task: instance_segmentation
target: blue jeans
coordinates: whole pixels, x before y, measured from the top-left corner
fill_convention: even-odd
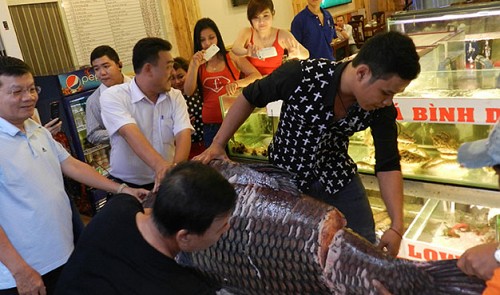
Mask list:
[[[203,137],[205,148],[207,148],[212,144],[213,140],[213,139],[220,128],[221,124],[204,124],[203,127]]]
[[[310,190],[306,194],[322,201],[336,207],[339,211],[343,213],[347,221],[347,227],[348,227],[365,238],[372,243],[376,243],[375,226],[372,211],[366,193],[365,189],[358,174],[356,174],[350,183],[339,192],[333,195],[326,192],[319,180],[315,181],[312,185]]]

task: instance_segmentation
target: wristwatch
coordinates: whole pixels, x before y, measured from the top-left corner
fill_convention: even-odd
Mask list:
[[[494,253],[494,257],[498,264],[499,262],[500,264],[500,242],[497,246],[497,248]]]

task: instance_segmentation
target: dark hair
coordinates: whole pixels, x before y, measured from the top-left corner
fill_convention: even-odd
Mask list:
[[[32,70],[30,66],[23,61],[17,58],[8,56],[0,56],[0,76],[22,76],[26,74],[29,74],[34,75]]]
[[[220,49],[217,54],[220,54],[223,58],[226,66],[229,70],[234,80],[238,80],[234,74],[229,66],[226,55],[227,53],[221,34],[217,26],[214,21],[209,18],[203,18],[199,19],[195,25],[193,37],[194,45],[194,53],[202,50],[201,39],[200,40],[201,32],[205,29],[212,29],[216,35],[217,39],[217,45]]]
[[[411,38],[398,32],[392,32],[381,33],[369,38],[360,50],[352,62],[352,65],[355,67],[361,64],[366,64],[372,73],[372,80],[381,79],[388,79],[394,75],[398,75],[402,80],[412,80],[416,78],[420,72],[419,56],[418,56],[415,45]]]
[[[154,37],[147,37],[138,41],[135,45],[133,49],[133,55],[132,59],[134,71],[136,74],[140,73],[143,66],[147,63],[155,65],[157,64],[159,57],[159,51],[169,51],[173,48],[169,41],[160,38]]]
[[[111,47],[107,45],[97,46],[91,53],[90,58],[90,63],[92,66],[92,62],[96,59],[106,56],[117,64],[120,64],[120,59],[118,53]]]
[[[158,229],[165,236],[171,236],[183,229],[196,234],[203,234],[210,226],[213,222],[214,218],[230,212],[234,209],[236,201],[236,193],[232,185],[217,171],[213,168],[196,161],[186,161],[179,164],[169,171],[161,183],[153,208],[152,218]]]
[[[189,61],[182,57],[176,57],[175,59],[174,57],[174,62],[173,66],[175,70],[182,69],[187,72],[189,67]]]
[[[274,5],[272,0],[250,0],[247,7],[247,17],[250,22],[251,26],[252,17],[253,18],[266,9],[270,9],[270,10],[273,16],[275,14]]]

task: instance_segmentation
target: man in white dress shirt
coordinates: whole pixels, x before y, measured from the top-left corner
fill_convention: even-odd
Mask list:
[[[103,122],[110,135],[111,151],[110,155],[111,175],[116,181],[125,183],[130,186],[151,189],[156,192],[161,181],[167,171],[179,162],[188,159],[191,142],[191,134],[194,130],[190,122],[187,106],[181,91],[171,87],[171,78],[174,60],[170,52],[172,46],[168,41],[158,38],[144,38],[137,42],[133,50],[133,64],[136,77],[129,83],[112,86],[100,95],[101,111]]]
[[[353,29],[351,25],[345,23],[344,17],[345,16],[341,15],[336,17],[336,24],[335,24],[337,35],[339,38],[343,40],[348,39],[349,49],[350,54],[358,53],[359,49],[357,47],[356,43],[353,36]]]
[[[109,135],[104,126],[101,115],[100,97],[103,92],[110,87],[119,84],[131,82],[131,79],[121,73],[122,63],[116,51],[111,47],[107,45],[103,45],[95,48],[90,55],[91,64],[97,77],[101,81],[101,85],[87,98],[86,107],[87,140],[93,144],[108,143],[109,141]]]

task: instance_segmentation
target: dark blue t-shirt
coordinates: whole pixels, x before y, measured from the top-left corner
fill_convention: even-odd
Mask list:
[[[330,13],[326,9],[321,9],[324,16],[324,22],[322,26],[318,16],[313,14],[307,7],[297,14],[293,20],[291,26],[291,31],[294,36],[309,52],[311,58],[325,58],[331,60],[335,60],[333,54],[333,50],[330,44],[335,37],[336,39],[336,33],[333,19]]]

